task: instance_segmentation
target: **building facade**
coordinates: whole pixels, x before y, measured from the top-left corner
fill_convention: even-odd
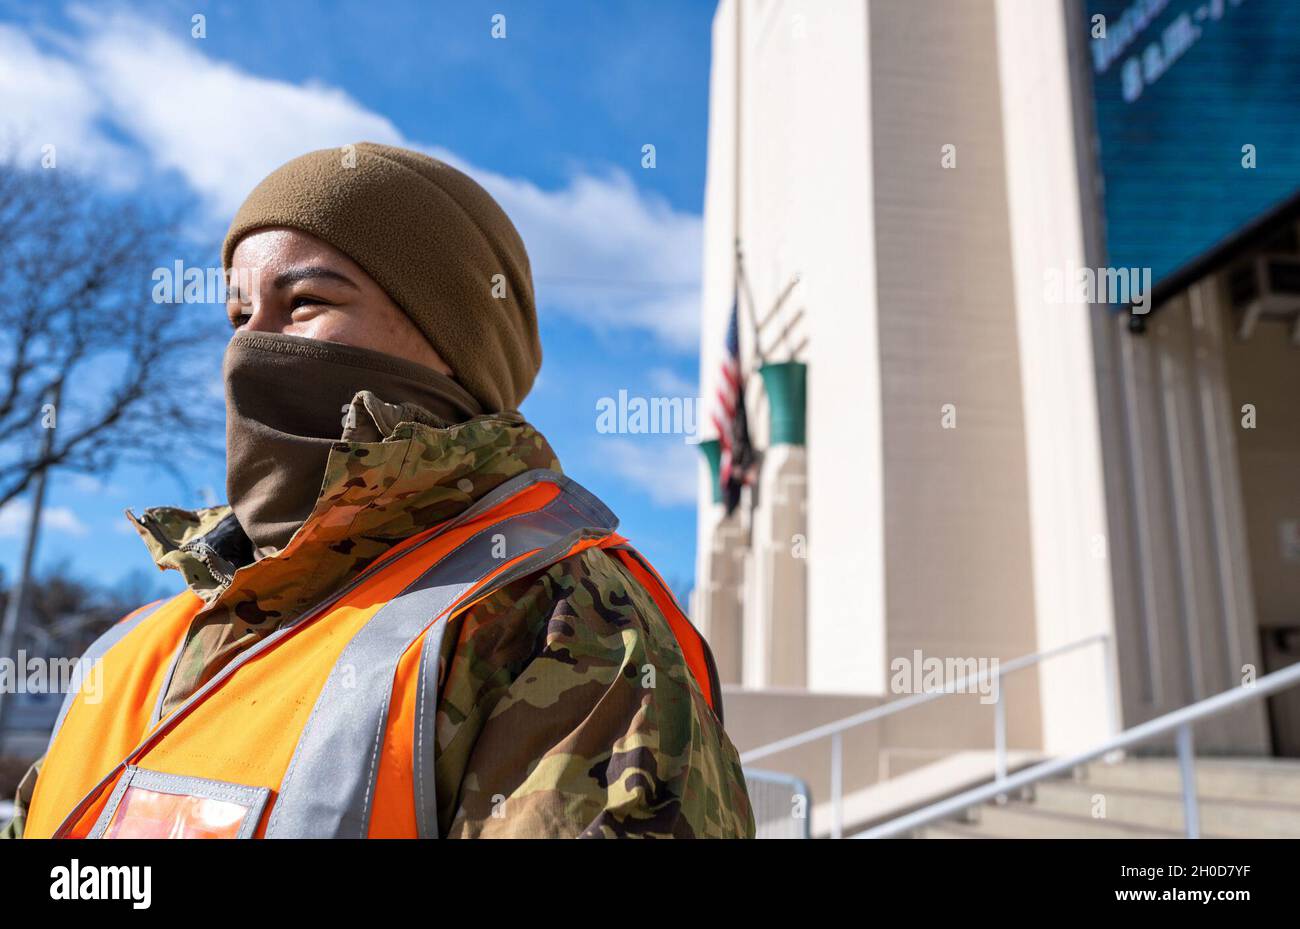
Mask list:
[[[717,502],[717,474],[702,460],[694,614],[712,643],[729,690],[729,726],[743,749],[905,695],[920,660],[960,669],[1091,641],[1004,680],[1010,745],[1051,754],[1085,749],[1117,731],[1244,682],[1300,658],[1300,326],[1298,165],[1278,156],[1300,113],[1280,92],[1300,70],[1282,42],[1255,51],[1258,74],[1236,68],[1242,42],[1284,14],[1285,3],[1069,0],[721,0],[714,22],[700,377],[706,404],[718,393],[732,306],[736,301],[750,431],[762,457],[732,514]],[[992,741],[990,706],[970,694],[845,740],[856,783],[865,785]],[[1300,712],[1286,695],[1197,727],[1199,752],[1254,755],[1300,754]],[[806,373],[806,426],[799,442],[773,436],[769,367],[794,362]],[[1293,109],[1216,122],[1215,87],[1235,100],[1276,97]],[[784,766],[817,782],[825,763],[791,753]],[[1268,139],[1266,174],[1247,164],[1251,138]],[[1206,119],[1188,121],[1178,108],[1198,104]]]

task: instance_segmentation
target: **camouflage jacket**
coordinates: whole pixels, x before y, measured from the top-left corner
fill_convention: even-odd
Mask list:
[[[452,837],[647,836],[752,837],[754,824],[737,753],[694,681],[663,614],[618,560],[592,548],[502,589],[453,619],[442,641],[442,677],[437,702],[436,782],[440,833]],[[500,484],[527,469],[560,467],[546,439],[517,415],[498,413],[444,429],[420,421],[419,410],[389,405],[363,391],[354,401],[348,427],[331,451],[317,506],[284,550],[240,567],[248,541],[225,506],[193,511],[155,507],[132,519],[159,567],[177,569],[205,605],[192,624],[166,701],[173,707],[244,649],[344,584],[394,544],[455,515]],[[40,770],[36,766],[20,788],[11,836],[21,836],[24,808]],[[654,667],[653,687],[642,686],[644,667]]]

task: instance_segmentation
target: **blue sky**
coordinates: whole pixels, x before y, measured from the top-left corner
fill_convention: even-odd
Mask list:
[[[57,143],[60,169],[86,174],[116,193],[143,190],[193,199],[195,241],[215,243],[241,197],[270,169],[303,151],[367,139],[422,148],[467,169],[497,197],[517,222],[532,257],[546,355],[542,375],[522,411],[549,437],[569,473],[604,498],[623,520],[623,529],[680,592],[693,578],[696,451],[679,436],[603,435],[596,431],[596,402],[626,389],[633,397],[697,395],[698,294],[712,4],[706,0],[517,2],[320,3],[194,2],[33,6],[0,0],[0,123],[21,142],[19,157],[35,163],[40,144]],[[188,466],[186,488],[158,469],[125,467],[97,479],[61,473],[53,481],[38,564],[64,559],[85,577],[108,583],[151,565],[120,513],[157,504],[196,506],[224,496],[223,462],[215,459]],[[0,562],[10,571],[17,561],[25,503],[0,511]],[[219,404],[218,343],[197,400]],[[192,14],[206,15],[206,38],[192,38]],[[642,168],[642,145],[655,145],[655,168]],[[505,39],[491,37],[494,14],[505,15]],[[222,312],[212,307],[184,307],[182,312]]]

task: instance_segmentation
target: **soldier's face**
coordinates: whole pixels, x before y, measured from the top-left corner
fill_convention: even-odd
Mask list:
[[[447,375],[454,374],[411,321],[372,278],[350,258],[328,244],[302,231],[285,228],[268,228],[243,237],[232,255],[227,308],[233,331],[270,332],[340,343],[382,352],[421,364]]]

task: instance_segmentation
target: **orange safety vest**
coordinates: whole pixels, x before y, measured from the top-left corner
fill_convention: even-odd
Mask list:
[[[720,692],[711,654],[657,573],[614,531],[618,521],[600,501],[567,477],[536,469],[505,483],[457,517],[398,545],[331,597],[241,653],[174,711],[160,719],[162,698],[188,629],[204,603],[190,592],[131,613],[91,646],[78,665],[78,675],[101,686],[72,688],[65,699],[29,806],[24,835],[32,837],[436,837],[438,833],[434,784],[434,732],[440,643],[449,619],[504,586],[591,547],[601,547],[622,562],[663,612],[705,698],[720,716]]]

